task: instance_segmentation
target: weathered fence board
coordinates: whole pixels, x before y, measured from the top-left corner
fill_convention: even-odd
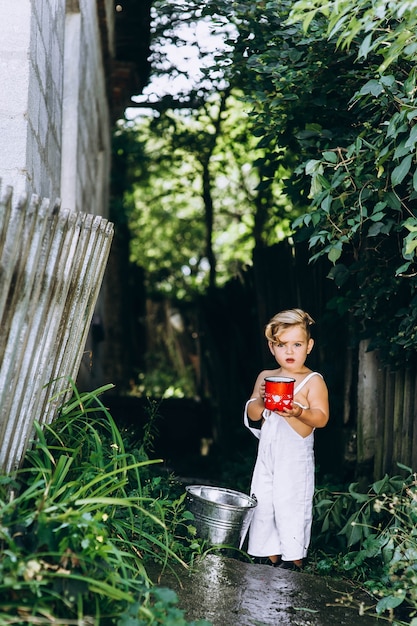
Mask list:
[[[393,372],[387,367],[383,367],[379,362],[377,352],[366,353],[366,369],[379,373],[372,376],[372,386],[374,394],[374,409],[372,414],[363,410],[363,407],[359,401],[356,419],[358,436],[358,463],[365,460],[361,444],[366,438],[370,431],[370,420],[373,419],[375,426],[375,440],[374,453],[368,452],[368,460],[372,462],[372,473],[374,478],[378,479],[386,473],[393,474],[398,472],[398,462],[415,470],[417,463],[417,426],[415,418],[417,413],[416,374],[415,368],[409,367]],[[357,393],[359,398],[364,392],[363,388],[364,382],[360,376],[357,382]],[[360,352],[359,357],[363,362],[361,368],[365,367],[364,354]]]
[[[415,387],[414,386],[412,373],[408,368],[404,373],[403,405],[402,416],[403,414],[403,420],[401,440],[401,446],[399,454],[399,458],[409,459],[411,462],[412,454],[412,441],[414,425],[414,415],[413,411]]]
[[[13,207],[13,191],[9,187],[0,202],[0,467],[7,472],[18,466],[33,434],[33,424],[35,420],[42,424],[51,422],[68,388],[68,379],[76,379],[97,297],[101,286],[113,235],[113,224],[101,217],[66,210],[34,196],[29,200],[23,198]]]
[[[417,425],[415,425],[415,417],[417,414],[417,395],[416,391],[417,380],[417,376],[416,372],[412,372],[411,375],[414,392],[413,402],[412,407],[411,419],[413,424],[413,431],[411,439],[411,458],[410,467],[415,471],[417,471]]]

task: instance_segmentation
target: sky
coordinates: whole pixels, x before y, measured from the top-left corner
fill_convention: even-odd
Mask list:
[[[201,20],[196,24],[192,25],[186,24],[177,31],[177,35],[186,43],[182,46],[176,46],[169,43],[162,48],[167,58],[166,67],[173,66],[177,67],[180,73],[174,76],[170,73],[165,76],[153,76],[141,95],[135,96],[131,100],[138,102],[157,101],[164,95],[177,95],[183,93],[187,93],[201,84],[204,78],[201,68],[210,66],[215,53],[225,49],[225,33],[214,32],[212,23],[206,20]],[[129,118],[150,113],[150,109],[136,108],[129,108],[126,113]],[[199,57],[199,50],[207,55],[203,62]]]

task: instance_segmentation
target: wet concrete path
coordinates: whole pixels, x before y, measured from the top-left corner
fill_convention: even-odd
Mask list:
[[[200,560],[191,573],[183,572],[179,575],[179,580],[174,574],[164,573],[158,584],[174,589],[179,597],[178,607],[184,610],[187,621],[204,619],[216,626],[374,626],[382,622],[371,611],[372,600],[369,596],[354,591],[349,583],[303,573],[282,570],[265,565],[255,565],[227,557],[209,554]]]

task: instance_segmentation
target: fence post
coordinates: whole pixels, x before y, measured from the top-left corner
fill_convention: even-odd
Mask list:
[[[357,394],[358,402],[357,447],[357,461],[359,465],[373,463],[375,455],[376,435],[376,425],[379,418],[378,413],[379,404],[378,399],[378,362],[375,351],[367,352],[369,340],[361,340],[359,347],[358,389]]]
[[[0,200],[0,466],[6,473],[19,466],[33,432],[33,424],[35,420],[43,424],[50,423],[54,418],[57,406],[65,397],[70,378],[76,380],[91,320],[103,278],[113,236],[113,224],[101,217],[63,209],[57,204],[51,206],[48,200],[34,196],[30,199],[23,197],[14,206],[12,188],[8,187]],[[55,396],[60,396],[54,401],[50,400]]]

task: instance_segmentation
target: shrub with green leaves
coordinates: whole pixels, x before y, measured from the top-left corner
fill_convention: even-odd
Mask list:
[[[365,493],[359,490],[358,483],[352,483],[346,491],[332,491],[326,488],[318,489],[315,494],[313,539],[312,550],[313,555],[311,568],[318,573],[346,575],[365,587],[375,599],[375,612],[380,615],[388,614],[390,620],[396,619],[395,624],[405,623],[417,626],[417,477],[410,469],[399,464],[400,468],[410,473],[407,477],[386,475],[380,480],[374,482]],[[405,615],[408,621],[400,621]]]
[[[192,552],[187,546],[194,538],[187,538],[187,513],[182,505],[183,496],[172,496],[167,479],[165,489],[161,477],[152,475],[152,468],[159,462],[148,459],[143,445],[132,452],[126,450],[123,437],[110,415],[98,397],[108,386],[91,393],[79,394],[74,385],[71,400],[64,404],[53,426],[36,427],[36,441],[26,456],[23,467],[13,477],[1,476],[0,484],[0,624],[44,624],[62,623],[137,626],[163,623],[182,626],[188,623],[176,606],[177,598],[174,592],[154,587],[146,571],[146,563],[152,560],[169,567],[175,563],[187,567],[180,554],[190,556]]]

